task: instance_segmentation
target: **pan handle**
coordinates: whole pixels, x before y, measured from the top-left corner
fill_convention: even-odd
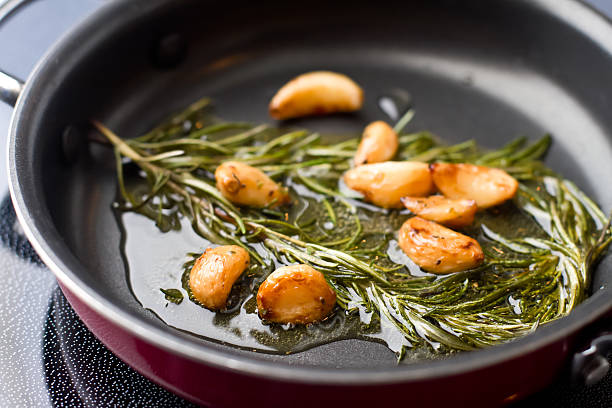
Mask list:
[[[4,72],[0,71],[0,100],[14,107],[18,98],[24,86],[24,82]],[[20,7],[31,0],[4,0],[0,6],[0,24],[4,23],[6,19]]]
[[[595,384],[604,378],[610,369],[610,364],[608,357],[612,351],[612,331],[608,330],[601,331],[593,338],[579,351],[574,354],[571,363],[571,376],[573,384],[590,386]]]
[[[24,86],[23,82],[1,71],[0,72],[0,100],[12,106],[16,104],[17,99],[21,92]]]

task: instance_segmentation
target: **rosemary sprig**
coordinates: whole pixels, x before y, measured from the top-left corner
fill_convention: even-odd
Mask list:
[[[326,145],[318,133],[214,121],[206,112],[209,100],[201,100],[140,138],[123,140],[97,121],[93,124],[115,147],[119,189],[127,209],[149,216],[161,226],[179,213],[191,220],[194,230],[214,244],[233,243],[244,247],[263,271],[270,271],[275,263],[307,263],[324,273],[337,295],[338,306],[349,314],[358,310],[395,329],[405,337],[405,343],[397,352],[403,357],[406,347],[428,346],[438,351],[468,350],[508,341],[531,332],[540,325],[563,316],[585,298],[590,282],[590,272],[612,240],[609,222],[595,203],[570,182],[555,175],[540,162],[551,142],[549,135],[530,145],[522,137],[495,151],[482,151],[472,140],[452,146],[443,145],[430,132],[402,133],[397,159],[428,161],[467,162],[503,168],[521,181],[519,195],[511,206],[531,228],[509,237],[484,213],[471,233],[482,243],[486,256],[485,264],[476,269],[445,276],[412,276],[410,261],[394,262],[390,256],[393,233],[407,216],[395,211],[380,214],[341,192],[339,180],[350,164],[358,144],[357,138]],[[273,209],[238,208],[224,198],[215,187],[213,173],[218,164],[230,159],[243,161],[256,166],[303,195],[313,216],[309,219]],[[143,171],[149,186],[147,194],[137,194],[127,186],[123,158],[128,158]],[[413,115],[411,111],[395,125],[401,132]],[[328,221],[334,225],[329,231],[324,226]]]

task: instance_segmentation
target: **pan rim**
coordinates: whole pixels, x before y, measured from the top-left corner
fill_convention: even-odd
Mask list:
[[[50,235],[41,219],[32,214],[33,206],[27,204],[27,182],[32,178],[21,170],[18,135],[25,121],[23,112],[33,108],[35,91],[42,85],[38,79],[60,56],[77,43],[100,21],[108,21],[120,10],[130,19],[134,19],[163,4],[165,0],[141,1],[146,7],[134,7],[134,0],[120,0],[105,5],[60,39],[38,63],[29,77],[12,114],[7,149],[8,159],[9,189],[17,216],[28,238],[41,258],[54,274],[60,283],[85,304],[105,319],[145,342],[169,352],[199,363],[238,373],[285,382],[333,385],[369,385],[403,383],[411,381],[425,381],[482,369],[512,360],[564,340],[582,328],[597,320],[612,309],[612,301],[606,299],[601,290],[594,294],[568,316],[541,328],[535,333],[509,343],[458,355],[439,361],[429,361],[407,366],[390,367],[378,369],[336,369],[316,367],[281,365],[276,362],[263,361],[209,348],[194,340],[178,337],[130,314],[112,303],[78,278],[78,270],[72,270],[67,259],[59,254],[48,242]],[[612,55],[612,21],[580,0],[531,0],[530,4],[562,20],[571,27],[584,33],[592,39],[605,51]],[[70,250],[64,245],[66,253],[71,254]],[[362,374],[367,371],[368,377]]]

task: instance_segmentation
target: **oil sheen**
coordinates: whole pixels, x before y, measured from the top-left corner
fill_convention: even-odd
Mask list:
[[[356,304],[351,314],[338,308],[330,318],[316,324],[295,326],[263,323],[257,314],[255,295],[260,284],[271,271],[285,264],[282,259],[267,259],[270,265],[266,268],[257,267],[247,270],[235,284],[229,297],[227,310],[215,312],[206,309],[191,299],[187,283],[191,263],[207,248],[215,245],[194,232],[189,221],[178,213],[175,224],[164,233],[149,217],[133,212],[117,211],[117,217],[124,232],[123,249],[130,287],[139,302],[168,325],[208,340],[258,352],[283,354],[299,352],[323,344],[349,338],[354,338],[381,343],[396,353],[409,344],[384,316],[380,317]],[[356,200],[350,200],[356,205],[364,230],[372,232],[369,239],[384,240],[382,249],[388,256],[390,262],[404,265],[415,278],[428,275],[409,259],[397,245],[396,232],[410,214],[405,210],[382,210]],[[300,218],[301,223],[317,222],[333,238],[334,233],[342,236],[346,229],[351,227],[349,211],[343,212],[341,205],[336,208],[338,219],[336,226],[329,225],[319,205],[314,204],[323,197],[308,191],[300,184],[287,180],[295,201],[286,214],[290,221]],[[500,208],[479,213],[473,227],[467,232],[486,246],[487,242],[479,233],[483,224],[510,237],[537,233],[538,229],[534,221],[516,209],[513,204],[509,203]],[[445,354],[430,352],[439,345],[431,344],[429,348],[411,349],[403,360],[408,363],[425,358],[439,358]],[[183,301],[179,304],[167,302],[161,288],[181,290]],[[511,296],[507,300],[516,311],[519,307]],[[503,226],[522,225],[517,229]],[[258,243],[252,247],[258,251]]]
[[[194,232],[186,217],[179,216],[180,226],[163,233],[150,218],[137,213],[116,211],[124,234],[123,250],[130,287],[134,295],[141,304],[170,326],[209,340],[258,352],[283,354],[302,351],[318,345],[348,338],[359,338],[367,341],[386,342],[379,322],[371,319],[361,319],[358,313],[345,314],[342,310],[338,310],[329,318],[316,324],[294,326],[262,323],[257,313],[255,296],[258,286],[275,267],[283,264],[277,260],[271,260],[273,266],[264,270],[257,268],[246,271],[234,285],[229,297],[227,310],[215,312],[206,309],[190,299],[187,283],[190,267],[185,265],[196,258],[207,248],[215,245]],[[179,304],[168,302],[159,288],[181,290],[184,300]],[[296,211],[306,211],[307,199],[295,206]],[[394,339],[394,343],[401,345],[401,339]]]

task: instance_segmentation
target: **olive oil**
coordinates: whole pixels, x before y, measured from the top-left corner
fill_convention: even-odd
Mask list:
[[[369,341],[383,342],[379,322],[374,319],[367,324],[361,321],[358,313],[346,313],[339,309],[329,318],[316,324],[295,326],[263,323],[257,314],[255,296],[258,287],[270,270],[250,269],[236,282],[229,297],[227,310],[216,312],[205,309],[189,296],[188,286],[180,284],[188,280],[189,264],[209,246],[214,245],[194,232],[186,217],[179,217],[181,229],[162,232],[145,216],[132,212],[119,212],[118,217],[125,235],[123,249],[130,286],[134,295],[143,306],[152,312],[168,325],[209,340],[259,352],[284,354],[302,351],[318,345],[348,338],[358,338]],[[179,304],[170,303],[159,288],[171,288],[181,290],[185,299]],[[276,261],[273,265],[280,265],[284,263]]]
[[[356,338],[384,344],[406,362],[494,345],[531,333],[538,326],[567,315],[588,293],[591,270],[612,241],[610,222],[596,204],[569,181],[557,176],[540,161],[552,141],[548,135],[532,143],[522,137],[494,151],[483,151],[471,140],[448,147],[427,131],[406,134],[403,129],[415,112],[409,109],[394,127],[400,135],[396,159],[427,162],[469,163],[503,169],[519,181],[518,192],[512,201],[477,214],[475,224],[461,231],[478,240],[485,254],[484,263],[471,269],[439,277],[422,271],[398,247],[396,231],[410,215],[407,210],[385,210],[368,203],[342,183],[342,175],[349,169],[359,141],[314,133],[222,121],[209,116],[203,99],[140,138],[124,140],[98,122],[93,123],[115,147],[120,198],[116,210],[125,235],[124,250],[129,282],[136,298],[163,321],[180,330],[218,342],[264,353],[292,353],[341,339]],[[336,294],[336,312],[326,320],[311,325],[294,327],[265,323],[257,314],[254,296],[260,283],[278,266],[305,262],[321,272]],[[251,254],[251,266],[234,286],[225,311],[206,311],[189,294],[188,278],[192,261],[212,244],[238,244]],[[238,208],[215,189],[213,172],[223,161],[238,160],[256,167],[291,190],[292,205],[277,208]]]
[[[397,353],[410,344],[384,315],[382,319],[356,301],[347,312],[337,307],[334,314],[324,321],[304,326],[269,324],[261,320],[257,314],[255,296],[258,287],[268,274],[278,267],[293,263],[286,258],[266,259],[270,264],[265,269],[258,265],[247,270],[233,287],[226,310],[215,312],[205,309],[191,296],[188,284],[190,270],[193,263],[206,248],[214,244],[197,234],[186,217],[178,214],[173,228],[163,231],[147,217],[137,213],[118,211],[117,216],[125,235],[123,248],[130,287],[138,301],[168,325],[212,341],[258,352],[284,354],[299,352],[323,344],[350,338],[383,343],[392,351]],[[416,278],[425,277],[436,279],[435,275],[423,271],[397,246],[396,231],[411,214],[406,210],[386,210],[352,201],[358,205],[357,214],[361,222],[365,239],[356,244],[364,248],[378,248],[379,256],[388,255],[387,265],[404,264],[407,274]],[[298,194],[305,187],[289,179],[285,183],[292,187],[293,204],[287,211],[287,221],[311,226],[321,239],[332,241],[345,236],[354,228],[351,211],[345,206],[334,203],[336,221],[330,229],[328,214],[320,203],[324,196],[316,193]],[[466,231],[479,240],[483,247],[490,250],[504,251],[496,247],[479,232],[482,225],[510,237],[543,234],[533,219],[521,212],[511,202],[502,207],[479,213],[475,224]],[[407,353],[406,363],[436,356],[426,349],[417,348]],[[185,299],[179,305],[169,302],[159,288],[180,290]],[[509,307],[518,310],[519,295],[508,294]],[[132,191],[144,191],[136,180]],[[442,353],[450,351],[432,342],[432,347],[441,349]],[[252,244],[256,250],[263,244]],[[259,248],[262,256],[267,255],[263,249]]]

